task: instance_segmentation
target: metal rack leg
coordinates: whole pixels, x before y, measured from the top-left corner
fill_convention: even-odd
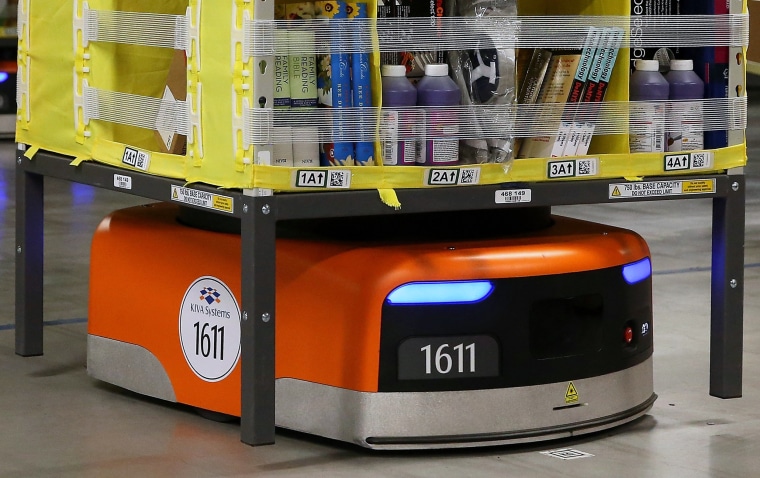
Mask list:
[[[275,239],[276,214],[273,197],[251,197],[245,196],[241,224],[242,258],[241,296],[243,316],[241,342],[241,441],[251,445],[273,444],[275,440]]]
[[[27,172],[21,165],[25,159],[22,151],[18,151],[16,173],[16,268],[15,287],[15,345],[17,354],[23,356],[43,355],[43,244],[44,240],[43,221],[43,198],[44,180],[43,176]]]
[[[731,187],[726,197],[713,199],[712,282],[710,368],[710,395],[722,398],[736,398],[742,396],[742,379],[744,268],[745,200],[745,179],[743,175],[731,176]]]

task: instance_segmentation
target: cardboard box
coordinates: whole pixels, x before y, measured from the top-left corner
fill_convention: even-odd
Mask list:
[[[398,18],[423,17],[428,17],[432,19],[441,18],[445,16],[444,0],[431,0],[427,2],[408,0],[384,0],[382,14]],[[419,78],[424,76],[424,69],[426,64],[435,63],[446,63],[446,51],[411,51],[394,53],[390,56],[381,57],[382,64],[403,64],[407,70],[407,76],[411,78]]]

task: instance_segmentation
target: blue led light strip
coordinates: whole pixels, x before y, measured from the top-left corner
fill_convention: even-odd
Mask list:
[[[623,276],[627,283],[631,285],[642,281],[648,278],[652,275],[652,270],[650,258],[646,258],[639,261],[623,266]]]
[[[477,280],[475,281],[451,281],[429,282],[414,282],[402,285],[393,290],[386,299],[390,304],[398,305],[474,303],[483,300],[490,295],[494,288],[492,282],[485,280]]]

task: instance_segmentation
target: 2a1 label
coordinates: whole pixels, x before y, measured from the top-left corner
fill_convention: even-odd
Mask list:
[[[182,350],[188,364],[195,374],[204,381],[213,382],[223,380],[231,373],[239,359],[241,330],[240,323],[240,311],[235,297],[223,282],[213,277],[200,277],[187,290],[182,301],[179,322],[179,333]]]
[[[444,186],[450,186],[457,185],[459,177],[459,170],[455,169],[431,169],[429,172],[428,183],[429,185]]]

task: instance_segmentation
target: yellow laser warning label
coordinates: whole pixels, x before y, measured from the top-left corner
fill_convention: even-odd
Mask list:
[[[697,194],[716,194],[716,179],[696,179],[694,180],[669,180],[636,182],[609,184],[609,199],[615,199],[673,196],[683,196]]]
[[[188,188],[172,185],[171,188],[171,200],[182,203],[232,214],[234,211],[234,198],[196,189]]]
[[[577,390],[573,383],[574,382],[569,382],[565,395],[565,402],[568,404],[578,402],[579,398]]]

